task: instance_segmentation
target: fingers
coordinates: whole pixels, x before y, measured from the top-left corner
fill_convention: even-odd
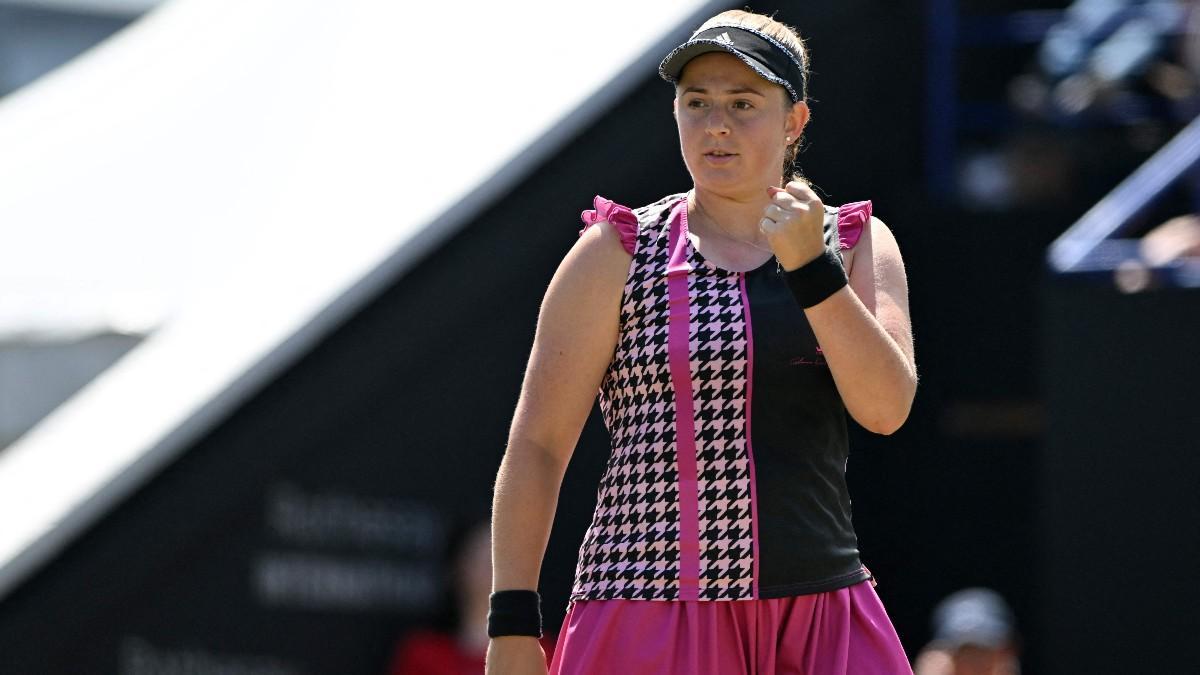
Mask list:
[[[800,181],[790,181],[785,187],[786,192],[803,201],[819,201],[817,195],[807,183]]]
[[[783,229],[788,223],[796,218],[799,211],[783,207],[776,204],[770,204],[764,211],[763,217],[760,221],[759,226],[760,230],[768,234],[774,233]],[[798,209],[802,209],[805,207],[799,204]]]
[[[802,201],[819,201],[819,198],[811,187],[805,182],[796,180],[788,182],[784,188],[781,188],[772,186],[768,187],[768,194],[774,199],[785,199],[789,196],[796,198]]]
[[[816,257],[824,248],[824,206],[813,190],[805,183],[792,180],[785,188],[769,187],[767,191],[771,201],[764,209],[758,228],[766,235],[780,263],[790,269]]]
[[[771,197],[771,202],[764,210],[762,219],[759,224],[760,230],[768,234],[782,231],[788,223],[795,221],[811,222],[816,217],[813,213],[824,213],[823,204],[815,193],[806,183],[799,181],[790,181],[785,188],[768,187],[768,193]]]
[[[772,202],[764,210],[764,217],[777,221],[785,219],[794,214],[805,213],[814,209],[820,210],[822,206],[820,200],[816,198],[810,199],[802,199],[797,197],[789,192],[780,191],[772,197]]]
[[[808,184],[797,181],[788,182],[786,189],[769,187],[768,192],[772,202],[786,208],[793,208],[802,204],[821,203],[820,199]]]
[[[764,216],[759,223],[759,229],[765,234],[771,235],[780,229],[780,223]]]
[[[790,210],[776,203],[775,204],[768,205],[764,211],[764,217],[777,221],[782,220],[787,218]]]

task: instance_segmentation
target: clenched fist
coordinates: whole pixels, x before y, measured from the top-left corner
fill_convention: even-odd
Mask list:
[[[771,204],[766,207],[759,225],[783,269],[789,271],[800,267],[820,256],[824,251],[824,206],[820,199],[808,185],[799,181],[790,181],[783,190],[776,187],[767,187],[768,192],[771,197]]]

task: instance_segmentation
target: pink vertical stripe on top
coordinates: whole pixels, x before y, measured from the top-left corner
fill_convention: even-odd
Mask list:
[[[670,258],[667,271],[669,308],[668,317],[668,348],[670,371],[676,407],[676,439],[679,498],[679,600],[697,600],[699,585],[699,546],[698,491],[694,410],[690,365],[689,332],[690,314],[688,280],[691,267],[688,261],[687,220],[687,202],[683,201],[671,214],[669,237]]]
[[[739,284],[744,317],[746,337],[746,366],[745,423],[745,450],[749,465],[753,558],[752,577],[752,597],[759,598],[759,524],[756,487],[756,472],[752,442],[751,421],[753,381],[754,347],[749,298],[746,286],[746,275],[743,271],[739,276]]]

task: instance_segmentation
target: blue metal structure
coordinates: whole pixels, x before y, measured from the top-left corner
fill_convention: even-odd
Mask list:
[[[1182,180],[1191,179],[1195,185],[1196,173],[1200,168],[1200,118],[1196,118],[1146,162],[1088,211],[1053,243],[1048,254],[1050,268],[1058,274],[1098,273],[1107,275],[1123,263],[1141,264],[1137,240],[1121,238],[1140,215],[1146,212],[1168,189]],[[1160,282],[1184,286],[1200,286],[1200,264],[1183,260],[1153,271]]]

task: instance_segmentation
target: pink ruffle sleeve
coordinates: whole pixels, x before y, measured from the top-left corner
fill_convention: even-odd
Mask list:
[[[626,251],[633,255],[637,237],[638,220],[632,210],[598,195],[594,199],[594,209],[582,211],[581,216],[584,225],[580,230],[580,236],[591,226],[602,221],[607,221],[615,228]]]
[[[872,202],[868,200],[844,204],[839,207],[837,223],[841,250],[850,249],[856,245],[860,238],[864,227],[869,225],[872,212]]]

